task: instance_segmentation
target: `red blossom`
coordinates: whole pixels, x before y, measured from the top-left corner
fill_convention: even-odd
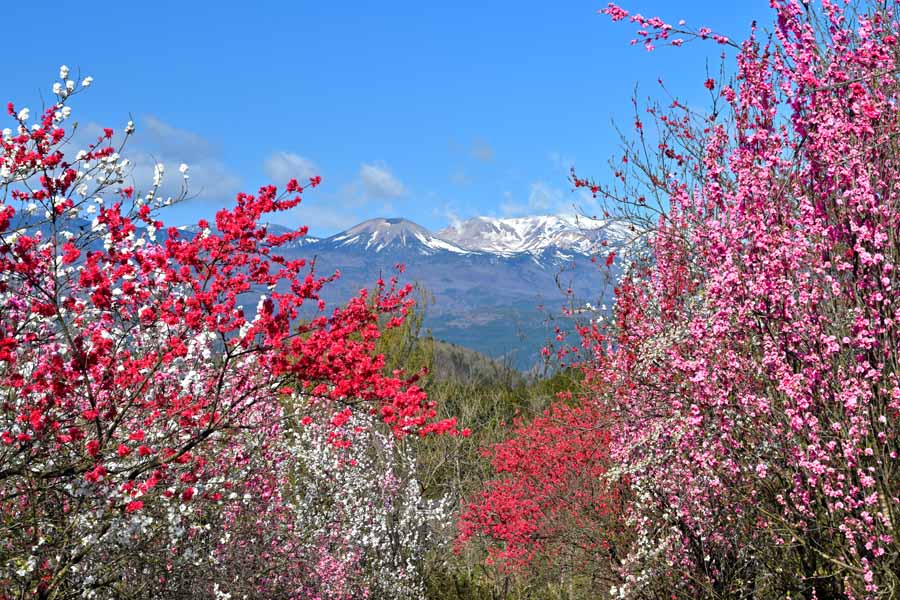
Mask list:
[[[2,179],[5,193],[0,196],[0,387],[5,404],[0,412],[0,512],[9,538],[1,545],[38,556],[51,573],[40,595],[30,572],[16,580],[20,596],[66,597],[79,576],[71,566],[101,563],[114,544],[79,545],[84,538],[99,539],[122,522],[109,508],[123,506],[122,493],[142,496],[123,505],[126,514],[140,510],[164,522],[167,493],[191,504],[182,516],[191,533],[204,516],[197,499],[217,498],[230,518],[247,509],[231,495],[264,498],[266,511],[283,510],[279,492],[291,482],[266,479],[272,474],[258,456],[283,450],[291,438],[284,424],[296,409],[299,422],[310,423],[305,413],[334,408],[333,430],[343,429],[356,413],[382,415],[385,426],[395,435],[457,433],[454,419],[438,419],[435,405],[409,375],[385,372],[385,359],[375,351],[384,323],[400,324],[413,302],[411,286],[384,281],[339,305],[326,304],[323,292],[336,277],[317,274],[310,259],[295,256],[290,244],[307,233],[306,227],[274,236],[264,222],[299,205],[304,187],[291,180],[285,193],[272,185],[238,195],[195,235],[165,225],[157,215],[162,204],[121,184],[126,175],[110,128],[75,156],[66,121],[70,95],[59,93],[55,104],[34,117],[7,105],[17,132],[19,117],[37,125],[0,141],[0,162],[16,176]],[[166,543],[163,524],[146,532],[112,531],[145,547]],[[257,305],[261,289],[268,292],[253,315],[242,307]],[[349,444],[349,438],[333,432],[336,446]],[[322,183],[317,175],[308,179],[310,189]],[[309,307],[321,309],[316,318],[307,318]]]

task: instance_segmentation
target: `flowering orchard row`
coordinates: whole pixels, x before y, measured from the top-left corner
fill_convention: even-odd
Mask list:
[[[435,407],[411,376],[383,373],[384,358],[373,350],[382,328],[400,325],[412,301],[409,288],[383,282],[338,307],[328,309],[318,294],[334,275],[320,276],[306,260],[282,257],[278,248],[304,235],[307,229],[275,236],[261,223],[268,215],[297,207],[305,190],[320,183],[318,178],[238,195],[234,206],[217,211],[214,223],[199,222],[196,236],[165,227],[158,217],[159,209],[180,199],[162,195],[164,168],[156,168],[152,188],[139,194],[129,182],[130,162],[120,154],[135,128],[130,122],[120,137],[110,128],[84,148],[73,148],[70,102],[92,84],[90,76],[76,84],[65,65],[52,87],[53,104],[38,113],[11,103],[0,143],[0,598],[151,597],[201,592],[226,598],[233,590],[270,597],[356,598],[361,591],[415,580],[415,565],[383,550],[384,539],[398,534],[412,552],[428,508],[395,470],[404,464],[388,437],[456,432],[454,421],[436,419]],[[338,495],[323,505],[312,489],[325,466],[353,463],[353,473],[328,481]],[[384,570],[378,582],[360,581],[357,565],[376,554]],[[245,297],[264,291],[253,314],[242,307]],[[301,321],[299,312],[311,304],[316,315]],[[300,465],[314,476],[308,481],[296,475]]]
[[[391,371],[375,346],[385,330],[401,327],[412,303],[410,289],[382,282],[339,307],[327,308],[318,295],[333,275],[319,276],[308,262],[279,255],[279,248],[306,232],[272,235],[261,222],[270,213],[293,209],[317,179],[243,195],[190,236],[159,222],[164,175],[158,167],[150,191],[136,194],[114,130],[70,153],[69,101],[93,82],[74,83],[65,67],[53,89],[54,104],[36,115],[11,103],[0,158],[0,591],[2,597],[269,597],[304,598],[415,597],[426,593],[424,563],[460,497],[456,551],[465,560],[481,551],[498,573],[554,580],[552,594],[625,598],[892,598],[900,596],[900,317],[896,303],[900,232],[900,17],[897,2],[770,1],[774,17],[768,34],[754,26],[745,41],[609,6],[602,13],[638,27],[634,42],[648,49],[708,41],[724,52],[719,75],[699,74],[695,83],[711,102],[706,112],[675,99],[637,111],[610,180],[571,179],[607,203],[607,217],[630,221],[635,243],[597,264],[623,266],[612,317],[579,324],[582,345],[556,349],[560,361],[578,356],[583,385],[484,449],[485,464],[464,465],[461,444],[425,465],[444,480],[427,494],[421,483],[423,462],[413,441],[430,433],[457,434],[455,419],[441,419],[414,372]],[[470,597],[474,563],[458,564],[449,589]],[[253,314],[241,302],[264,292]]]
[[[770,1],[774,19],[766,34],[754,24],[748,37],[738,42],[705,28],[673,25],[610,5],[602,13],[638,27],[634,42],[648,49],[707,39],[724,51],[720,75],[697,74],[696,86],[709,92],[709,111],[673,99],[636,110],[633,132],[610,180],[596,182],[573,175],[574,186],[587,188],[609,205],[607,216],[630,220],[636,235],[635,247],[614,260],[624,262],[611,324],[595,320],[581,327],[586,390],[580,411],[536,421],[494,452],[499,479],[464,513],[464,538],[476,532],[497,544],[493,552],[512,565],[559,556],[548,544],[559,537],[561,516],[569,520],[566,538],[581,541],[615,498],[622,510],[603,535],[590,538],[604,547],[611,584],[600,591],[624,598],[897,598],[900,594],[900,317],[897,294],[900,259],[900,7],[896,2]],[[522,458],[564,451],[555,470]],[[607,485],[607,498],[589,500],[598,480]],[[582,423],[582,415],[592,414],[603,435]]]

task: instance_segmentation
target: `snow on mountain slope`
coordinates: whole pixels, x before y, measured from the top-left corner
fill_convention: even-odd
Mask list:
[[[459,254],[470,254],[471,252],[436,236],[423,227],[405,219],[399,218],[377,218],[366,221],[323,241],[326,244],[334,248],[356,247],[375,252],[380,252],[388,248],[397,249],[403,248],[416,251],[421,254],[432,254],[443,251]]]
[[[328,238],[303,237],[286,244],[286,248],[314,247],[336,251],[351,249],[368,253],[378,253],[387,250],[425,255],[433,255],[446,252],[458,255],[485,254],[508,258],[527,253],[537,260],[549,258],[567,260],[576,255],[589,255],[603,252],[603,246],[620,249],[633,237],[627,225],[613,221],[595,220],[577,216],[555,216],[545,215],[513,218],[476,217],[454,224],[435,233],[411,221],[401,218],[377,218],[368,220]],[[269,232],[278,234],[290,231],[286,226],[269,224]],[[178,228],[187,233],[197,233],[197,226],[183,226]]]
[[[599,251],[603,240],[614,246],[622,245],[628,238],[628,228],[618,223],[572,216],[528,216],[530,217],[502,218],[476,217],[457,223],[436,233],[439,237],[468,250],[507,255],[524,252],[537,253],[553,248],[588,254]]]

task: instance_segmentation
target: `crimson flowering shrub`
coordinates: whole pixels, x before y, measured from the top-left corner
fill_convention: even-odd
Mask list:
[[[540,567],[563,573],[570,579],[582,579],[590,582],[586,589],[604,593],[617,578],[612,566],[618,541],[613,538],[622,527],[616,521],[621,513],[618,494],[603,481],[608,459],[609,435],[595,404],[589,402],[582,406],[573,407],[560,403],[554,404],[541,415],[526,423],[518,421],[509,438],[484,450],[485,457],[490,459],[496,478],[485,482],[482,489],[467,501],[460,516],[458,544],[472,544],[477,538],[486,541],[487,564],[498,566],[502,571],[521,574]]]
[[[636,140],[628,144],[611,186],[574,178],[644,228],[645,254],[625,254],[626,271],[618,287],[614,323],[605,331],[595,325],[585,332],[594,354],[585,372],[610,423],[610,468],[605,478],[629,489],[626,516],[637,537],[619,566],[622,582],[612,590],[619,597],[745,597],[892,598],[900,595],[900,481],[897,477],[900,413],[897,285],[900,220],[900,107],[898,6],[894,2],[848,3],[773,0],[774,24],[768,36],[756,31],[739,44],[705,29],[694,30],[633,14],[611,4],[604,12],[616,20],[630,20],[647,46],[707,37],[736,50],[734,74],[697,78],[711,95],[712,110],[701,113],[674,100],[669,107],[650,106],[648,123],[635,119]]]
[[[65,66],[53,88],[55,103],[32,119],[29,109],[7,106],[13,121],[0,140],[0,505],[0,597],[157,597],[190,580],[195,593],[219,593],[190,566],[198,564],[199,541],[213,524],[245,523],[248,507],[260,510],[284,494],[285,479],[263,457],[283,456],[287,427],[306,411],[336,415],[324,443],[345,447],[350,441],[340,428],[353,413],[374,414],[396,434],[454,431],[453,420],[436,421],[434,407],[410,377],[383,374],[383,358],[374,352],[380,322],[400,323],[410,303],[409,289],[382,283],[328,313],[318,294],[330,278],[318,276],[306,260],[285,258],[278,248],[304,235],[306,228],[282,235],[271,234],[261,222],[267,215],[297,207],[304,189],[319,183],[290,181],[282,194],[269,185],[254,195],[238,194],[235,206],[218,211],[213,224],[200,220],[196,236],[163,226],[156,213],[173,199],[161,195],[163,168],[157,167],[151,190],[141,196],[128,184],[129,162],[121,157],[111,129],[73,156],[65,127],[72,116],[68,102],[93,81],[89,78],[76,85]],[[254,575],[262,595],[276,578],[280,589],[302,594],[305,567],[284,573]],[[253,315],[240,304],[264,291]],[[300,311],[311,304],[319,313],[300,321]],[[135,130],[129,122],[125,139]]]

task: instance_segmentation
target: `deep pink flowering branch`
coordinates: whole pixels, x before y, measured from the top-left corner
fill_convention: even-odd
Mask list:
[[[660,43],[676,47],[682,46],[686,40],[696,39],[701,40],[711,39],[719,44],[731,46],[735,48],[739,47],[726,36],[714,32],[705,26],[695,29],[689,28],[684,21],[680,21],[674,26],[666,22],[659,17],[646,17],[639,13],[632,14],[628,11],[613,3],[609,3],[606,7],[597,12],[609,16],[613,22],[626,20],[637,25],[636,37],[631,40],[631,45],[642,44],[647,51],[653,51],[655,47],[654,43]]]

